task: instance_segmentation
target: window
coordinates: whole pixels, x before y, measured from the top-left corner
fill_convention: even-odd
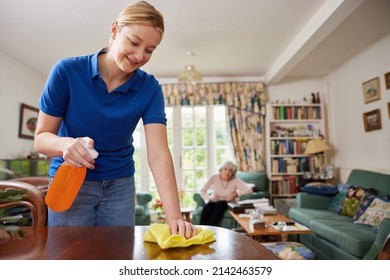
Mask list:
[[[192,197],[194,192],[198,191],[212,174],[218,171],[218,167],[226,160],[233,160],[233,154],[230,148],[228,130],[226,123],[226,113],[225,106],[217,105],[212,106],[179,106],[166,108],[168,144],[173,158],[178,186],[179,190],[184,190],[183,205],[187,207],[194,203]],[[143,129],[138,126],[134,135],[134,139],[136,167],[136,186],[137,190],[150,191],[156,198],[157,192],[153,178],[148,167],[146,157],[146,147],[142,147],[143,143]]]
[[[143,139],[144,139],[142,122],[140,121],[137,126],[133,134],[133,144],[135,149],[133,157],[135,164],[135,173],[134,177],[136,189],[136,191],[144,190],[140,187],[144,184],[141,180],[142,176],[142,170],[143,170],[142,166],[144,162],[143,157],[144,153],[144,149],[146,152],[146,147],[142,147],[144,146],[140,143],[144,143]]]
[[[192,191],[197,189],[207,178],[208,157],[207,156],[208,145],[207,136],[207,120],[206,107],[181,107],[181,152],[181,180],[177,180],[181,189],[190,190]]]

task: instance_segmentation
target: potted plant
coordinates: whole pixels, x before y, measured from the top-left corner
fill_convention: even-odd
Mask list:
[[[157,216],[157,223],[165,223],[165,215],[163,207],[163,204],[161,200],[159,199],[155,199],[154,203],[152,205],[153,210],[156,212]]]
[[[22,237],[24,234],[22,230],[16,225],[20,224],[24,224],[28,221],[20,214],[16,215],[10,215],[7,208],[3,209],[0,208],[0,231],[5,231],[11,238],[15,233]],[[0,204],[3,204],[20,200],[27,197],[26,191],[12,188],[8,188],[0,190]]]

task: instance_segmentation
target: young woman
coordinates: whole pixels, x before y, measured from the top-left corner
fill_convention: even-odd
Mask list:
[[[230,202],[235,201],[237,197],[247,193],[251,193],[252,189],[248,187],[247,183],[235,177],[237,170],[237,166],[230,161],[226,161],[220,166],[219,173],[211,176],[200,191],[201,197],[205,200],[206,204],[203,209],[200,220],[200,224],[218,226],[218,225],[227,209],[227,203]],[[214,188],[211,193],[207,192],[210,188]]]
[[[139,69],[148,62],[162,39],[164,31],[164,22],[161,13],[146,1],[138,1],[125,7],[111,26],[109,46],[95,54],[62,59],[52,69],[39,102],[40,112],[35,137],[35,147],[37,151],[53,158],[49,172],[49,177],[54,177],[59,166],[64,161],[76,167],[86,166],[88,171],[84,182],[74,202],[69,210],[62,212],[49,211],[48,226],[134,226],[134,207],[135,199],[133,145],[132,135],[139,120],[142,119],[145,129],[148,160],[163,204],[171,206],[165,208],[166,219],[171,228],[172,234],[180,234],[189,237],[196,234],[196,227],[183,220],[180,211],[177,188],[171,155],[167,143],[163,94],[158,81],[151,75]],[[81,140],[87,141],[88,147],[96,149],[100,154],[96,160],[91,158],[81,144]]]

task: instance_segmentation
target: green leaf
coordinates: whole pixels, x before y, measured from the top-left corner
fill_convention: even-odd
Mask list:
[[[17,233],[20,237],[24,237],[24,233],[19,227],[11,224],[19,223],[23,224],[27,223],[27,219],[20,215],[11,216],[7,216],[5,209],[0,209],[0,230],[6,231],[8,235],[12,238],[13,234]],[[28,197],[26,190],[21,190],[13,188],[8,188],[0,190],[0,202],[7,202],[18,201]]]
[[[24,232],[17,226],[1,226],[0,224],[0,229],[1,229],[5,230],[10,237],[11,239],[15,233],[19,235],[21,237],[25,236],[24,235]]]
[[[5,202],[18,201],[24,198],[27,198],[27,191],[23,190],[16,189],[12,188],[8,188],[6,189],[0,190],[0,202]]]
[[[20,213],[19,215],[11,216],[0,217],[0,221],[4,223],[4,224],[11,223],[26,223],[27,221],[26,217],[25,219]]]

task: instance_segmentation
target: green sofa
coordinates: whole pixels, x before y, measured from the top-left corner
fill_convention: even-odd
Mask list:
[[[268,185],[268,178],[266,174],[261,172],[247,172],[237,171],[237,177],[244,181],[248,183],[252,183],[255,185],[253,193],[249,194],[241,195],[240,200],[250,199],[265,198],[269,198]],[[200,225],[200,217],[203,210],[205,203],[199,193],[194,193],[193,198],[197,204],[192,216],[192,223],[196,225]],[[221,227],[229,229],[237,228],[237,222],[233,218],[228,211],[226,211],[219,225]]]
[[[307,226],[312,230],[312,234],[308,234],[300,235],[300,242],[314,251],[316,255],[316,259],[329,259],[338,260],[347,259],[351,260],[364,259],[376,259],[384,242],[390,231],[390,219],[386,218],[381,222],[377,230],[370,226],[366,225],[353,223],[352,218],[332,211],[327,210],[333,198],[332,196],[324,196],[302,192],[297,194],[297,204],[296,208],[291,208],[288,215],[292,219],[302,224]],[[350,174],[346,182],[347,185],[356,186],[360,186],[366,188],[373,188],[378,191],[378,195],[388,195],[390,192],[390,175],[369,171],[354,169]]]
[[[152,199],[152,195],[150,193],[146,192],[137,192],[136,195],[135,217],[135,225],[150,225],[150,216],[149,203]]]

